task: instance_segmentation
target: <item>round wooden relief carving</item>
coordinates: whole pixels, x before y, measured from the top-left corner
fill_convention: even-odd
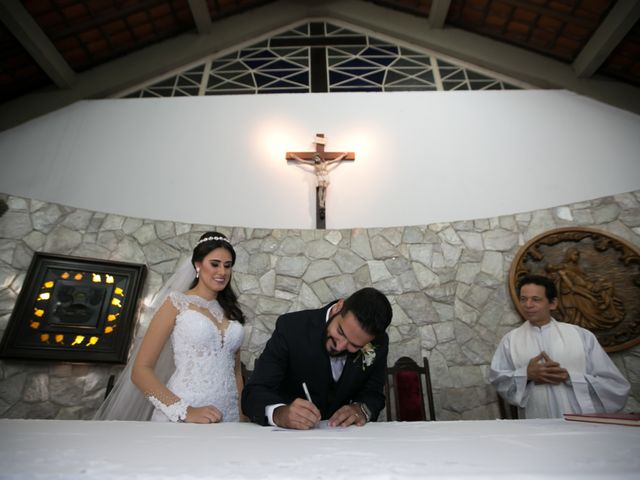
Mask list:
[[[537,236],[520,249],[512,263],[509,278],[510,293],[513,302],[522,317],[522,311],[517,297],[516,288],[518,280],[526,274],[545,275],[553,280],[558,290],[558,307],[552,314],[557,320],[575,324],[592,331],[606,351],[611,352],[623,350],[640,343],[640,250],[625,240],[595,229],[574,227],[555,229]]]

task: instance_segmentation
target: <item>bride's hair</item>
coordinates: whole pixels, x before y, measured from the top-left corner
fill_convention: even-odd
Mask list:
[[[228,251],[232,257],[232,267],[235,263],[236,257],[235,251],[226,236],[218,232],[213,231],[207,232],[202,235],[194,248],[191,261],[194,267],[196,262],[200,262],[212,251],[218,248],[222,248]],[[220,305],[223,309],[228,319],[239,321],[242,325],[244,322],[244,315],[238,304],[237,297],[231,286],[231,277],[230,280],[223,290],[218,293],[217,299]],[[189,288],[194,288],[197,284],[199,279],[195,278]]]

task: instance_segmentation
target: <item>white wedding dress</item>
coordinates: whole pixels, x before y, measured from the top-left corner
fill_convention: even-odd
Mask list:
[[[223,413],[223,422],[239,422],[239,409],[238,392],[235,377],[235,354],[242,344],[244,332],[241,324],[236,321],[226,321],[221,307],[216,300],[208,301],[200,297],[177,292],[173,292],[168,296],[179,312],[170,339],[174,356],[175,369],[166,386],[190,406],[197,407],[213,405]],[[160,410],[154,409],[151,421],[169,421],[168,417]],[[204,315],[198,308],[208,311],[210,316]]]

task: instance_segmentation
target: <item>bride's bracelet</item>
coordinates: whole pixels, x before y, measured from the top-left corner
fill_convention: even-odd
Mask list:
[[[168,417],[170,421],[175,422],[183,422],[186,420],[188,404],[182,399],[170,405],[167,405],[158,400],[155,396],[149,395],[147,398],[156,408],[160,410]]]

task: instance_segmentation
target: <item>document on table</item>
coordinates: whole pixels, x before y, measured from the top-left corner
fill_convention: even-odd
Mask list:
[[[313,430],[319,430],[346,431],[349,427],[332,427],[328,425],[328,420],[322,420]],[[299,431],[294,429],[288,429],[275,426],[272,431]]]

